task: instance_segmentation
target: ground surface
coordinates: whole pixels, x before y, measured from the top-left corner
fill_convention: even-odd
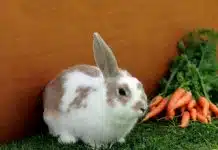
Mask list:
[[[117,149],[126,150],[140,150],[142,149],[147,150],[213,150],[218,149],[218,121],[213,122],[213,125],[205,125],[197,123],[192,123],[188,128],[184,129],[179,128],[174,121],[172,122],[165,122],[153,122],[142,124],[137,125],[130,135],[127,138],[126,144],[121,145],[117,144],[112,147],[113,150]],[[76,150],[89,150],[90,148],[82,143],[74,145],[66,145],[64,146],[57,143],[56,139],[46,135],[38,135],[40,136],[31,137],[8,145],[4,145],[0,146],[0,150],[61,150],[71,150],[69,149]]]

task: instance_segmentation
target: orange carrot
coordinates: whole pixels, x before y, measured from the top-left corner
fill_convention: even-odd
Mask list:
[[[209,110],[207,115],[207,119],[210,124],[211,122],[211,111]]]
[[[201,122],[202,123],[208,123],[207,117],[203,115],[203,109],[200,105],[200,104],[197,103],[196,105],[197,115],[197,120]]]
[[[170,99],[169,98],[169,103],[167,109],[169,111],[172,109],[177,100],[181,98],[185,93],[186,92],[185,89],[181,88],[177,88],[173,94],[172,95]]]
[[[177,101],[179,99],[184,95],[186,91],[184,90],[186,89],[181,88],[177,88],[174,92],[169,100],[169,102],[167,106],[167,119],[173,120],[171,119],[173,119],[175,115],[175,110],[174,112],[173,107]]]
[[[189,103],[192,99],[192,93],[189,91],[188,91],[184,94],[185,95],[181,97],[174,106],[173,108],[176,109],[185,105]]]
[[[189,111],[194,107],[195,107],[196,103],[197,102],[193,99],[188,103],[187,108]]]
[[[200,96],[198,102],[201,107],[203,108],[202,112],[204,116],[207,116],[209,109],[209,102],[205,97],[201,96],[201,98]]]
[[[201,122],[202,123],[208,123],[208,121],[206,117],[201,114],[202,113],[197,112],[197,120]]]
[[[186,105],[185,105],[181,107],[180,110],[182,114],[183,114],[186,109]]]
[[[198,113],[200,113],[202,116],[202,107],[197,103],[195,107]]]
[[[149,106],[149,108],[150,108],[159,104],[163,98],[162,96],[158,95],[154,97],[151,102]]]
[[[173,119],[175,115],[175,111],[173,110],[169,110],[167,113],[166,121],[167,120],[172,120]]]
[[[181,124],[179,126],[182,128],[184,128],[188,126],[189,125],[190,117],[190,113],[188,111],[184,111],[183,116],[182,114]]]
[[[209,104],[209,108],[216,116],[217,118],[218,116],[218,108],[215,104],[210,101]]]
[[[155,106],[151,107],[150,106],[150,111],[151,111],[157,107]]]
[[[160,103],[157,107],[156,105],[156,108],[149,112],[147,114],[142,121],[146,121],[151,118],[154,117],[163,111],[167,105],[168,99],[166,98],[164,98]]]
[[[190,115],[192,120],[195,121],[196,121],[197,117],[197,110],[194,108],[193,107],[190,111]]]

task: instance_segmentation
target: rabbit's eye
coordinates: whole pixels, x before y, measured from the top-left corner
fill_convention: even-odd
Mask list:
[[[123,88],[119,88],[119,91],[118,91],[120,95],[125,96],[126,96],[126,93],[124,89]]]

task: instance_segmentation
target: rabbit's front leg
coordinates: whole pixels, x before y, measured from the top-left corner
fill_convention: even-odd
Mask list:
[[[125,138],[123,137],[119,139],[118,142],[122,144],[125,143]]]
[[[68,144],[73,143],[73,144],[77,142],[77,139],[72,135],[67,132],[62,132],[59,137],[58,140],[59,143],[64,144]]]

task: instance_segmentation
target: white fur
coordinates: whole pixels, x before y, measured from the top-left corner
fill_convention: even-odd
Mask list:
[[[45,121],[49,127],[50,133],[55,136],[59,136],[58,141],[64,143],[75,143],[79,139],[90,145],[99,147],[102,145],[117,142],[117,141],[121,143],[125,142],[125,136],[129,133],[136,123],[138,118],[142,114],[133,112],[132,107],[136,101],[140,98],[140,91],[138,91],[136,85],[139,81],[135,78],[126,76],[121,78],[119,82],[122,83],[126,83],[131,86],[131,90],[133,94],[133,99],[125,107],[117,102],[116,106],[115,108],[109,107],[106,101],[106,94],[107,90],[104,83],[104,79],[102,73],[100,77],[91,77],[80,72],[74,71],[75,72],[68,73],[65,77],[66,80],[64,84],[65,90],[64,95],[61,101],[60,108],[61,112],[59,117],[55,119],[53,116],[44,116]],[[69,103],[73,100],[75,96],[74,91],[80,85],[91,86],[97,90],[89,94],[86,100],[87,104],[87,108],[73,109],[69,112],[65,111],[68,109]]]
[[[91,87],[97,90],[102,84],[103,86],[103,78],[102,73],[100,77],[96,78],[91,77],[86,75],[81,72],[77,71],[73,71],[75,72],[71,72],[67,74],[66,73],[65,79],[66,77],[66,82],[64,83],[64,87],[65,91],[64,95],[61,101],[62,102],[60,108],[63,112],[66,112],[68,108],[69,105],[72,101],[77,95],[73,94],[77,88],[81,85],[84,86]]]

